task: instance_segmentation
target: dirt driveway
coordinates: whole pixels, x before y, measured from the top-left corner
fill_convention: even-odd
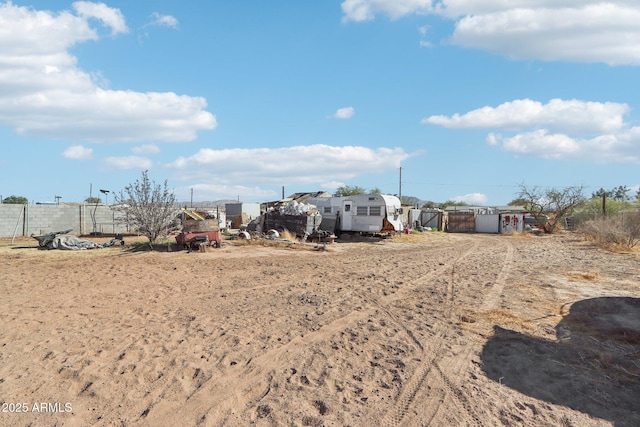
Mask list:
[[[638,255],[607,252],[589,245],[571,234],[535,237],[430,233],[379,241],[335,243],[322,250],[298,246],[275,247],[224,242],[223,247],[205,252],[123,252],[121,246],[89,251],[50,251],[0,246],[0,376],[0,425],[77,426],[97,425],[270,426],[640,426],[640,267]]]

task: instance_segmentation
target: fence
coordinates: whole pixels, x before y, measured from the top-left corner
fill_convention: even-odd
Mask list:
[[[460,233],[467,232],[471,233],[475,232],[475,212],[456,212],[452,211],[448,213],[447,227],[446,231],[451,232]]]
[[[605,215],[601,212],[584,212],[576,213],[570,217],[577,228],[578,227],[588,221],[595,220],[600,220],[604,218],[608,218],[620,220],[622,223],[626,223],[630,221],[636,221],[640,212],[637,210],[626,210],[612,213],[608,213]]]
[[[87,235],[94,233],[112,234],[129,232],[127,225],[122,222],[116,213],[108,205],[91,205],[87,204],[75,205],[28,205],[0,204],[0,237],[10,237],[40,235],[55,231],[59,231],[71,229],[71,233],[79,235]]]

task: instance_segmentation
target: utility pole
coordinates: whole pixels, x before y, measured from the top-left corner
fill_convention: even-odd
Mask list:
[[[193,208],[193,188],[191,188],[191,194],[190,207]]]
[[[399,171],[399,198],[402,205],[402,166],[400,166]]]

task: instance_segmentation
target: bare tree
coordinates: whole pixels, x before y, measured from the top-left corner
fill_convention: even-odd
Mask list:
[[[159,237],[174,228],[173,222],[176,212],[175,195],[169,191],[166,179],[163,187],[148,178],[148,171],[143,171],[141,179],[125,187],[124,191],[114,194],[115,202],[113,209],[121,213],[126,223],[137,230],[149,239],[150,243],[154,243]]]
[[[552,234],[565,217],[570,216],[574,209],[584,202],[583,186],[572,186],[561,189],[551,188],[544,189],[537,187],[529,187],[524,184],[520,184],[520,191],[517,198],[525,202],[525,207],[538,222],[542,224],[546,224],[545,230]]]

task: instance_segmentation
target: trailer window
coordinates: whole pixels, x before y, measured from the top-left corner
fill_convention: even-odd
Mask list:
[[[357,206],[356,215],[359,216],[366,216],[368,213],[368,207],[366,206]]]
[[[381,214],[381,207],[379,206],[371,206],[369,209],[369,215],[374,216],[380,216]]]
[[[331,206],[325,206],[323,209],[323,213],[331,213]]]

